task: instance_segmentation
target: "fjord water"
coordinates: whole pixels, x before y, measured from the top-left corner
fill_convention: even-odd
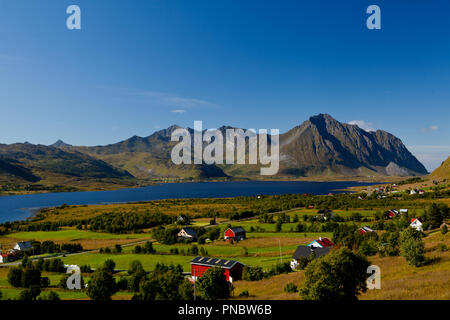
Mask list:
[[[348,181],[342,182],[316,182],[294,181],[237,181],[235,182],[209,182],[187,183],[168,183],[140,188],[123,189],[111,191],[77,192],[37,194],[31,195],[0,196],[0,222],[22,220],[30,217],[32,210],[40,208],[58,206],[65,204],[72,205],[118,203],[181,198],[220,198],[240,196],[295,194],[316,194],[343,193],[345,188],[362,185],[368,185],[368,183],[352,182]]]

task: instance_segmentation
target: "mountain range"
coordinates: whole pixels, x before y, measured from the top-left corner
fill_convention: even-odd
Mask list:
[[[134,136],[114,144],[90,147],[70,145],[60,140],[49,146],[20,143],[8,145],[0,144],[0,181],[9,180],[36,182],[48,175],[94,179],[112,178],[118,179],[203,178],[230,177],[239,178],[258,178],[260,165],[205,165],[174,165],[171,160],[171,150],[178,143],[170,141],[172,132],[180,127],[175,125],[166,129],[158,131],[147,137]],[[277,176],[290,178],[307,177],[356,177],[379,176],[415,176],[428,174],[426,168],[409,152],[400,139],[387,132],[380,130],[368,132],[355,125],[341,123],[325,113],[310,118],[298,126],[279,136],[280,148],[280,169]],[[230,126],[218,128],[223,132]]]

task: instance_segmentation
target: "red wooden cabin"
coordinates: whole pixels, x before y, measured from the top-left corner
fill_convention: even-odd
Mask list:
[[[241,227],[235,227],[231,228],[227,228],[229,229],[225,230],[224,235],[225,240],[230,240],[230,239],[239,241],[240,240],[245,240],[246,238],[246,231]]]

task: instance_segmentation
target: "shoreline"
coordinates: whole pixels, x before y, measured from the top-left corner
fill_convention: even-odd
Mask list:
[[[233,177],[223,178],[202,179],[196,180],[197,179],[163,180],[148,181],[144,184],[132,186],[128,186],[124,185],[115,187],[97,188],[81,188],[69,191],[65,190],[58,191],[56,190],[43,190],[31,191],[23,190],[15,192],[8,191],[0,192],[0,197],[41,194],[58,193],[90,192],[108,191],[112,191],[124,189],[130,189],[143,188],[163,184],[197,183],[214,182],[243,182],[247,181],[252,182],[297,182],[295,181],[304,182],[350,182],[376,184],[394,183],[405,179],[408,177],[380,177],[376,179],[370,177],[356,176],[347,177],[345,176],[331,178],[327,177],[305,177],[291,178],[287,177],[273,178],[248,178],[242,177],[231,178]],[[356,191],[351,189],[354,187],[350,187],[342,190]]]

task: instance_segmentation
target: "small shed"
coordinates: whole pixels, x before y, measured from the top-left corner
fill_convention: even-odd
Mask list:
[[[224,233],[224,239],[227,240],[236,240],[234,241],[245,240],[246,238],[246,232],[244,228],[240,227],[231,227],[233,228],[228,228]]]

